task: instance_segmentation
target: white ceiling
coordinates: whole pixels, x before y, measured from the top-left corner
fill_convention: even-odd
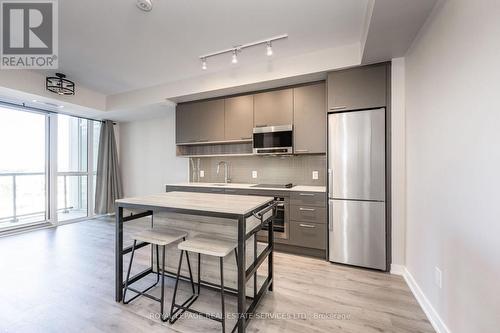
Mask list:
[[[153,0],[153,11],[145,13],[135,7],[136,0],[59,0],[59,70],[77,83],[76,96],[59,96],[46,92],[44,88],[45,75],[55,71],[3,71],[0,76],[0,98],[25,102],[33,99],[62,105],[76,114],[116,120],[134,120],[159,115],[172,109],[172,102],[184,101],[218,96],[323,79],[329,71],[370,63],[385,61],[404,55],[438,0],[193,0]],[[239,64],[230,64],[230,55],[222,55],[208,61],[208,71],[201,70],[200,55],[286,33],[290,38],[273,44],[274,56],[266,57],[264,46],[244,50],[239,56]]]
[[[199,55],[285,33],[289,34],[289,39],[274,43],[275,59],[294,56],[313,51],[355,43],[360,41],[369,0],[259,0],[245,1],[225,0],[199,1],[173,0],[153,0],[153,10],[147,13],[137,10],[134,0],[65,0],[59,2],[60,48],[60,70],[78,83],[107,95],[143,88],[206,74],[200,67]],[[265,57],[263,47],[244,51],[239,58],[240,62],[236,67],[260,61]],[[231,66],[229,56],[220,56],[215,60],[209,59],[209,72],[224,70]]]

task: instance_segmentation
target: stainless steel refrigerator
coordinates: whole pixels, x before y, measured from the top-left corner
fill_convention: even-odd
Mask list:
[[[329,225],[329,260],[333,262],[377,269],[386,270],[386,202],[385,127],[385,108],[380,109],[336,113],[328,114],[328,179]]]

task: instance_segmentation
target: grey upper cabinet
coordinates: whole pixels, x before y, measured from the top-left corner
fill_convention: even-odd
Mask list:
[[[218,100],[214,100],[190,103],[183,104],[179,104],[176,109],[176,143],[197,143],[215,141],[224,141],[224,99]]]
[[[387,64],[378,64],[374,65],[328,73],[328,109],[331,111],[337,111],[361,109],[386,106],[387,76]]]
[[[254,122],[256,127],[265,126],[288,125],[293,123],[293,93],[292,89],[285,89],[255,94],[254,97]]]
[[[252,133],[254,125],[254,99],[253,95],[248,95],[244,96],[241,96],[225,99],[225,140],[247,140],[252,139]]]
[[[300,154],[303,153],[326,153],[326,90],[325,83],[310,85],[294,88],[293,96],[294,114],[294,153]]]

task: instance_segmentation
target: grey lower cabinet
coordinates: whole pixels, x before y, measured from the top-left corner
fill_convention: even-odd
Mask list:
[[[326,250],[326,243],[327,237],[326,224],[314,223],[302,221],[296,221],[292,220],[290,223],[290,239],[289,244],[292,245],[315,249],[322,250]]]
[[[321,250],[326,250],[326,246],[328,234],[326,229],[327,223],[326,194],[321,192],[292,192],[290,200],[290,244],[292,245]]]
[[[189,143],[199,143],[224,140],[224,128],[225,124],[224,113],[224,98],[217,100],[213,100],[189,103],[179,104],[176,109],[176,144]]]
[[[382,107],[387,105],[387,92],[388,64],[384,63],[380,64],[367,66],[333,72],[329,73],[327,82],[328,86],[328,107],[329,111],[340,111]]]
[[[251,140],[253,135],[254,119],[254,99],[253,95],[247,95],[235,97],[225,99],[225,131],[224,140]]]
[[[278,90],[260,93],[254,95],[254,119],[255,127],[285,125],[289,125],[293,123],[293,89],[284,89],[282,90]]]
[[[324,82],[316,84],[303,86],[293,89],[294,127],[294,153],[298,154],[317,153],[326,153],[326,87]]]
[[[212,193],[219,193],[243,195],[278,196],[291,198],[290,208],[286,210],[288,225],[288,239],[282,239],[276,238],[275,240],[278,245],[285,245],[281,249],[285,251],[289,251],[293,253],[311,255],[312,252],[316,256],[324,258],[325,254],[327,238],[327,220],[325,193],[315,192],[300,192],[286,191],[278,192],[266,190],[250,189],[235,189],[220,187],[173,186],[167,185],[166,192],[177,191]],[[312,194],[309,196],[301,196],[300,194]]]

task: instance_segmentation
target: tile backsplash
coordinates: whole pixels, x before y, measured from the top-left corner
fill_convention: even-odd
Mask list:
[[[190,158],[190,181],[195,182],[223,182],[225,178],[222,165],[220,175],[216,175],[217,165],[220,161],[224,161],[228,163],[229,178],[232,183],[264,183],[279,184],[292,183],[295,185],[309,185],[324,186],[326,183],[326,155],[299,155],[295,156],[239,156]],[[318,171],[318,179],[313,179],[313,172]],[[253,171],[257,171],[257,178],[252,177]],[[203,173],[205,177],[198,177]]]

